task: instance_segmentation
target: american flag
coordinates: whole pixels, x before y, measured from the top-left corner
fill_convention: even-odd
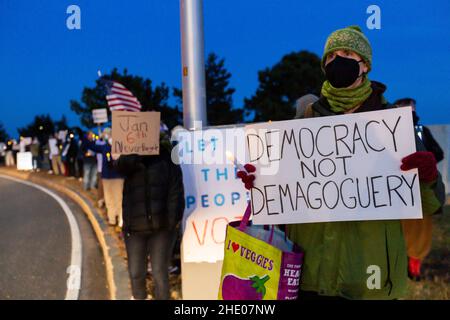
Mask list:
[[[106,99],[109,107],[111,111],[134,111],[138,112],[141,111],[142,106],[136,97],[127,89],[121,84],[115,81],[105,80],[105,83],[107,91]]]

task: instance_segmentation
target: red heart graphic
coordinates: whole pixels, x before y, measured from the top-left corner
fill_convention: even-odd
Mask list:
[[[240,245],[234,242],[232,244],[233,251],[235,252],[239,249]]]

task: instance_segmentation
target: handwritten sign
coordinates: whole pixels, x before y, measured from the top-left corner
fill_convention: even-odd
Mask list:
[[[417,219],[422,217],[418,171],[414,169],[406,172],[400,170],[401,159],[416,151],[411,108],[401,108],[389,110],[360,113],[347,115],[265,123],[246,126],[246,146],[250,162],[257,166],[257,179],[251,193],[253,218],[254,224],[281,224],[346,221],[405,219]]]
[[[140,112],[112,111],[112,138],[113,140],[112,149],[113,154],[128,154],[151,155],[155,155],[159,154],[159,150],[160,112]]]
[[[92,112],[93,122],[97,124],[109,122],[108,121],[107,109],[106,108],[102,108],[100,109],[96,109],[92,110]]]
[[[237,167],[227,156],[227,151],[244,164],[245,149],[243,144],[245,136],[244,127],[238,128],[214,129],[191,131],[184,130],[172,138],[179,142],[174,149],[179,158],[183,174],[183,180],[185,188],[185,201],[186,205],[183,220],[183,262],[208,262],[212,263],[223,260],[226,227],[229,222],[241,219],[246,207],[248,194],[247,190],[242,187],[241,180],[236,177]],[[236,150],[241,147],[242,151]]]

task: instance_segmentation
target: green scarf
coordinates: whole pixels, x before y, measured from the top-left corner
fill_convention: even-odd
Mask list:
[[[327,79],[324,83],[321,90],[321,94],[326,98],[333,112],[338,113],[345,112],[353,108],[362,103],[371,95],[372,91],[371,84],[370,80],[366,77],[364,77],[364,80],[361,85],[355,88],[336,88],[331,85]]]

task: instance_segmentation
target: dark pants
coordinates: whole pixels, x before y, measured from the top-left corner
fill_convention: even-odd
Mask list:
[[[82,178],[84,176],[83,167],[84,163],[83,159],[77,158],[76,163],[77,178]]]
[[[68,175],[68,176],[75,177],[76,175],[76,158],[72,157],[70,157],[67,159]]]
[[[84,175],[83,176],[83,184],[84,190],[88,190],[93,189],[96,187],[97,181],[97,163],[93,162],[84,161],[83,170]]]
[[[40,169],[41,165],[40,161],[40,157],[38,156],[33,156],[32,159],[33,168],[34,170],[39,169]]]
[[[155,285],[155,292],[154,297],[158,300],[169,300],[169,274],[168,269],[170,260],[172,256],[173,245],[177,234],[176,230],[161,230],[149,233],[128,233],[124,236],[128,259],[128,267],[133,297],[136,299],[144,299],[147,297],[146,282],[146,278],[148,262],[148,254],[150,257],[153,277]]]

